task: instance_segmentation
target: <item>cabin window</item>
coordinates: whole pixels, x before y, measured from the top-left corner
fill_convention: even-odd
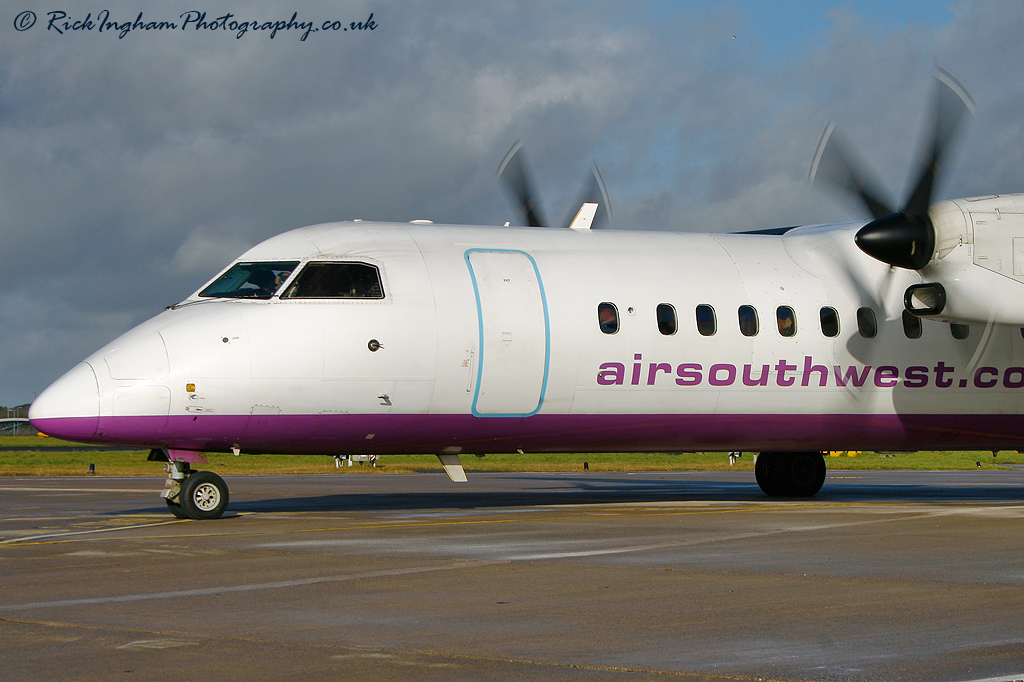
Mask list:
[[[261,262],[237,263],[199,293],[199,297],[270,299],[299,263],[295,261],[282,261],[280,262]]]
[[[677,329],[677,321],[675,307],[669,304],[662,303],[658,305],[656,310],[658,326],[659,330],[662,335],[672,335],[676,333]]]
[[[908,311],[904,310],[902,317],[903,327],[905,335],[908,339],[917,339],[921,337],[922,333],[922,328],[921,319]]]
[[[717,324],[715,312],[712,306],[705,304],[697,305],[696,312],[696,322],[699,333],[703,336],[713,336],[717,330]],[[1021,333],[1024,334],[1024,328]]]
[[[865,338],[874,338],[877,334],[877,323],[875,313],[871,308],[866,307],[862,307],[857,310],[857,321],[859,334]]]
[[[383,299],[384,295],[379,272],[376,267],[365,263],[351,262],[309,262],[301,271],[284,293],[282,298],[336,298],[359,299]]]
[[[950,323],[950,329],[952,337],[957,340],[962,340],[967,339],[969,335],[970,327],[967,325],[955,323]]]
[[[794,310],[788,306],[781,306],[777,308],[777,324],[780,335],[784,337],[793,337],[796,333],[796,322]]]
[[[739,329],[744,336],[751,337],[757,335],[759,328],[757,313],[755,307],[748,305],[741,305],[738,310]]]
[[[838,336],[840,332],[840,326],[839,315],[836,309],[827,306],[820,309],[820,322],[821,330],[824,336],[832,338]]]
[[[618,313],[615,305],[609,302],[603,302],[598,305],[598,320],[601,331],[606,334],[614,334],[618,331],[619,327]]]

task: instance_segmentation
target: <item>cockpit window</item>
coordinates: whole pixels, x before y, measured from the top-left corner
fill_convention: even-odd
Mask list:
[[[351,262],[310,262],[301,271],[284,293],[281,298],[343,298],[366,299],[383,299],[384,295],[379,272],[376,267],[365,263]]]
[[[270,299],[298,264],[297,260],[282,262],[263,262],[237,263],[215,281],[199,293],[199,297],[244,298]]]

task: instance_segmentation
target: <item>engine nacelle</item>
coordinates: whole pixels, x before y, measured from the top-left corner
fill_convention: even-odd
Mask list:
[[[972,198],[938,202],[930,208],[929,215],[935,231],[935,251],[930,263],[919,271],[925,283],[907,292],[906,309],[923,317],[954,322],[989,323],[1024,326],[1024,194]],[[939,283],[941,287],[928,288],[928,283]]]

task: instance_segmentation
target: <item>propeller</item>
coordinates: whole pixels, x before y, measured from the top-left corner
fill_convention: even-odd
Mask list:
[[[498,167],[497,173],[516,205],[520,207],[523,213],[525,223],[532,227],[542,227],[547,225],[542,217],[539,208],[537,195],[533,187],[533,183],[524,161],[521,142],[517,140],[506,153]]]
[[[535,190],[531,174],[528,170],[521,142],[517,140],[507,151],[498,167],[497,174],[515,205],[521,209],[525,223],[532,227],[545,227],[549,224],[544,220],[540,206],[539,197]],[[606,185],[598,167],[594,165],[577,200],[572,206],[568,217],[562,225],[568,227],[584,203],[597,203],[598,208],[593,220],[593,227],[599,227],[611,220],[611,208]]]
[[[878,260],[899,268],[919,270],[931,260],[935,249],[935,230],[928,213],[932,200],[933,189],[954,138],[965,118],[974,111],[974,102],[964,86],[949,71],[936,67],[936,87],[932,110],[931,134],[928,139],[917,180],[902,209],[894,210],[876,189],[877,185],[845,144],[835,133],[833,124],[826,127],[811,165],[810,176],[812,183],[822,181],[856,197],[866,206],[874,219],[857,232],[855,242],[862,251]]]
[[[826,183],[859,199],[875,220],[894,213],[895,209],[890,207],[892,202],[884,198],[872,181],[873,174],[866,171],[863,163],[853,152],[846,142],[836,131],[834,122],[830,122],[825,128],[818,142],[809,172],[809,179],[813,184]]]

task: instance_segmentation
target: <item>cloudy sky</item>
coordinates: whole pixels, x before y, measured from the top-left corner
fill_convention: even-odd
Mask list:
[[[862,217],[857,207],[806,185],[808,163],[825,122],[833,119],[897,198],[903,193],[929,100],[933,66],[940,62],[970,87],[978,109],[938,198],[1024,191],[1024,9],[1020,0],[807,2],[533,1],[478,3],[422,0],[226,1],[63,0],[57,5],[24,0],[0,8],[0,405],[24,403],[99,346],[195,290],[244,249],[274,234],[306,224],[352,218],[495,224],[519,220],[495,180],[495,167],[513,140],[523,140],[549,217],[565,214],[591,163],[598,162],[611,192],[616,228],[731,231]],[[373,14],[373,31],[285,31],[180,28],[189,12],[237,22],[278,20],[364,22]],[[104,9],[110,22],[176,22],[175,30],[99,31],[96,22]],[[67,14],[50,28],[51,11]]]

